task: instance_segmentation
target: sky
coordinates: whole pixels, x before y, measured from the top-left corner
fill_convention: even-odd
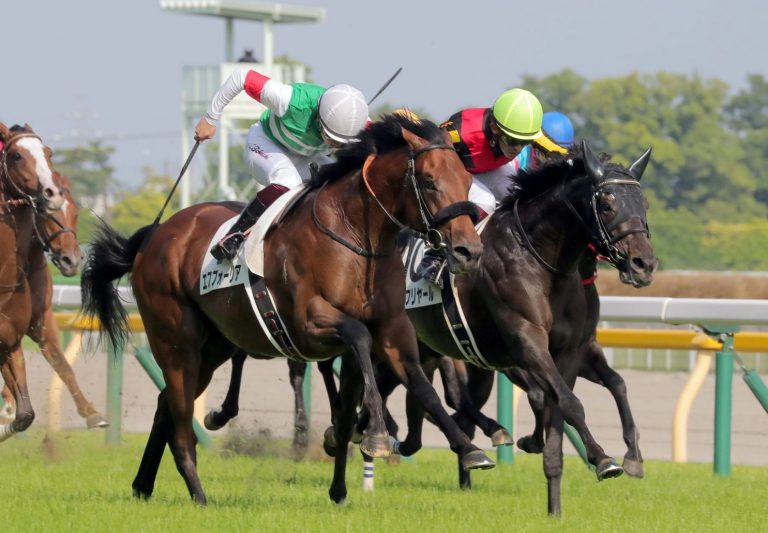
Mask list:
[[[748,73],[768,74],[763,56],[768,48],[768,4],[755,0],[646,0],[642,3],[612,0],[550,0],[545,2],[396,0],[378,1],[305,0],[296,4],[326,8],[325,19],[319,23],[274,25],[275,55],[286,54],[312,67],[312,81],[322,85],[350,83],[371,97],[399,66],[403,71],[376,103],[423,108],[439,122],[465,106],[489,106],[502,91],[518,84],[523,75],[544,76],[570,68],[588,79],[664,71],[721,78],[737,89],[744,86]],[[0,120],[6,124],[29,123],[54,150],[98,138],[117,149],[112,161],[118,181],[131,187],[139,184],[145,166],[176,176],[182,164],[180,98],[182,65],[217,65],[225,60],[223,19],[164,12],[158,0],[0,0],[0,34],[4,46],[0,74]],[[235,56],[250,47],[262,58],[262,26],[256,22],[235,22]]]

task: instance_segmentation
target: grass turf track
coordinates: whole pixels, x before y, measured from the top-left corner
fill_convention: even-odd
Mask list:
[[[199,471],[210,502],[208,508],[195,507],[190,501],[183,482],[176,471],[170,453],[166,451],[152,499],[148,502],[132,500],[130,485],[142,454],[146,435],[124,434],[122,447],[106,447],[103,432],[68,431],[59,434],[51,441],[44,441],[42,430],[34,430],[0,444],[0,530],[11,532],[147,532],[354,531],[378,532],[601,531],[619,532],[642,531],[765,531],[765,505],[768,494],[768,469],[763,467],[734,467],[731,478],[715,478],[710,464],[683,465],[657,461],[646,462],[646,479],[637,480],[624,477],[599,483],[576,457],[566,457],[563,485],[563,517],[557,520],[546,516],[546,487],[539,456],[516,455],[515,465],[474,474],[474,489],[464,493],[457,488],[454,456],[446,450],[422,450],[412,462],[391,466],[376,462],[376,492],[364,494],[360,488],[362,464],[358,453],[350,463],[347,479],[349,494],[346,505],[336,506],[326,496],[332,474],[331,461],[293,461],[275,456],[253,457],[212,450],[199,451]]]

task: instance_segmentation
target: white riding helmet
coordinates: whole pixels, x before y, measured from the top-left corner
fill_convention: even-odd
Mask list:
[[[353,141],[366,124],[368,117],[368,106],[363,95],[358,89],[346,84],[338,84],[330,87],[322,94],[319,104],[319,114],[320,124],[325,134],[334,141],[346,144]]]

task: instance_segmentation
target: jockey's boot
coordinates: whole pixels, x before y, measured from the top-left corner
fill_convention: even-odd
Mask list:
[[[256,223],[258,219],[271,204],[281,195],[289,189],[281,185],[271,184],[258,192],[253,200],[244,208],[239,217],[230,229],[229,233],[211,248],[210,253],[220,262],[226,259],[231,261],[236,256],[240,247],[245,239],[244,232]]]
[[[435,249],[427,248],[422,259],[415,273],[423,279],[442,288],[442,282],[441,275],[447,261],[443,251]]]
[[[231,260],[236,256],[240,247],[245,239],[244,231],[251,227],[257,221],[259,217],[266,209],[257,196],[244,208],[239,217],[230,229],[228,234],[212,247],[210,252],[218,261]]]

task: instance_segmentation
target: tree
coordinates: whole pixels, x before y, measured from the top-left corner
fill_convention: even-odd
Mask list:
[[[53,158],[54,166],[61,174],[69,176],[72,182],[72,193],[79,200],[81,204],[98,210],[104,215],[108,211],[109,197],[114,191],[114,169],[108,160],[115,151],[114,147],[103,145],[100,140],[90,141],[87,145],[70,148],[60,148],[54,151]]]
[[[118,231],[124,234],[129,235],[145,225],[152,223],[162,207],[174,183],[172,176],[157,174],[151,167],[147,167],[143,170],[145,175],[142,183],[136,191],[123,193],[112,209],[111,216],[111,225]],[[165,220],[174,212],[174,205],[169,205],[164,214]]]

